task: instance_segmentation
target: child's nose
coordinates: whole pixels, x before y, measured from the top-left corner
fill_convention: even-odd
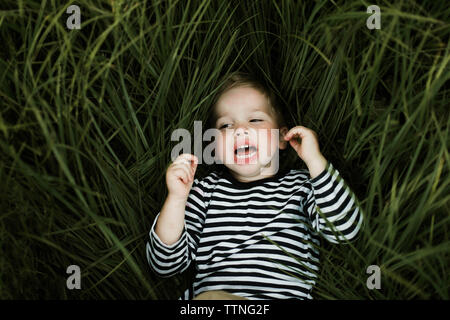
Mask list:
[[[235,130],[235,135],[237,136],[244,135],[248,135],[248,128],[244,125],[238,125]]]

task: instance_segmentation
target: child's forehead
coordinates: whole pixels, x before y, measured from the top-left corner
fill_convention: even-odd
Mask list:
[[[268,98],[264,94],[257,90],[253,88],[249,87],[239,87],[231,89],[223,94],[222,95],[217,102],[216,109],[216,113],[218,117],[224,116],[237,113],[250,112],[262,112],[266,113],[270,115],[271,111]]]

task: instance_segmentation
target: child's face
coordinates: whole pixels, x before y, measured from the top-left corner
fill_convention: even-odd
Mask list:
[[[237,87],[225,92],[218,100],[215,111],[217,116],[216,127],[220,132],[216,147],[216,158],[225,165],[238,180],[245,182],[257,180],[275,174],[278,169],[278,149],[285,149],[287,144],[282,138],[287,131],[287,127],[279,128],[275,117],[265,95],[252,87]]]

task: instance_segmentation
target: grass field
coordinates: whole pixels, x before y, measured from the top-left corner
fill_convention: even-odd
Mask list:
[[[318,132],[322,152],[335,166],[359,198],[367,222],[357,242],[346,245],[325,244],[321,250],[322,266],[314,297],[318,299],[448,299],[450,256],[449,228],[450,196],[449,126],[450,122],[450,8],[445,0],[376,1],[381,10],[381,29],[369,30],[366,25],[368,1],[205,1],[88,0],[70,1],[2,0],[0,9],[0,299],[176,299],[188,283],[192,270],[172,278],[159,278],[151,272],[144,254],[148,231],[166,196],[164,172],[170,161],[170,133],[177,128],[192,130],[194,120],[206,121],[219,77],[235,70],[253,72],[276,89],[292,125],[304,125]],[[74,264],[81,267],[82,290],[68,290],[66,267]],[[69,30],[66,26],[67,6],[77,4],[81,11],[81,30]],[[368,265],[378,265],[381,269],[381,289],[369,290],[366,285]],[[283,165],[301,168],[302,164],[291,151]],[[200,164],[198,176],[211,169]]]

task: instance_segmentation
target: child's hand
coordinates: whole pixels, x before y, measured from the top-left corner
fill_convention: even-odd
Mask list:
[[[195,155],[187,154],[182,154],[176,158],[174,162],[168,167],[166,174],[166,181],[169,193],[168,197],[171,197],[175,199],[186,200],[188,196],[193,183],[196,170],[198,163],[198,159]]]
[[[313,178],[319,175],[326,167],[327,161],[321,153],[320,151],[317,134],[314,131],[303,126],[296,126],[288,131],[288,132],[284,137],[285,140],[289,142],[292,147],[297,153],[302,160],[304,161],[308,168],[311,176]],[[297,137],[301,139],[301,143],[296,139]]]

